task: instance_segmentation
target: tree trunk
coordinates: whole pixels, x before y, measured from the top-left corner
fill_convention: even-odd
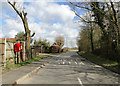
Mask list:
[[[92,24],[89,25],[91,25],[90,30],[91,28],[90,37],[91,41],[91,45],[92,53],[94,51],[94,47],[93,40],[93,31]]]
[[[25,29],[26,39],[25,43],[26,41],[25,45],[26,45],[25,49],[26,47],[26,55],[27,59],[30,59],[31,57],[31,45],[30,47],[31,37],[30,35],[31,31],[29,29],[26,15],[28,14],[23,12],[24,16],[24,20],[23,21],[22,19],[23,23]]]
[[[26,33],[27,38],[26,36],[25,47],[27,60],[28,59],[32,58],[31,57],[31,49],[30,42],[31,38],[30,33]]]

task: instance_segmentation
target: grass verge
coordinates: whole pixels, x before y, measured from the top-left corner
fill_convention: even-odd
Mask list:
[[[78,54],[90,61],[94,63],[102,66],[110,70],[119,74],[120,74],[120,64],[119,66],[118,62],[110,60],[103,58],[100,57],[90,53],[84,52],[78,52]]]
[[[38,61],[44,58],[48,58],[46,57],[36,56],[35,58],[28,60],[24,62],[20,62],[19,64],[7,64],[5,68],[3,68],[2,73],[5,73],[13,69],[15,69],[25,65],[29,64],[33,62]]]

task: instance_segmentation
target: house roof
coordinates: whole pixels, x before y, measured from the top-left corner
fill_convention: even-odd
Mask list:
[[[7,41],[13,41],[13,42],[17,41],[17,38],[6,38]],[[4,41],[5,39],[4,38],[0,38],[0,41]]]
[[[50,47],[61,47],[58,45],[53,45]]]

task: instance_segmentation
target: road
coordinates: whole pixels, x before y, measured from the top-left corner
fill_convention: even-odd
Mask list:
[[[39,70],[36,74],[31,77],[27,79],[22,83],[20,84],[80,84],[80,86],[84,86],[86,84],[118,84],[118,76],[117,74],[110,71],[102,67],[90,62],[87,60],[83,58],[76,53],[76,51],[69,51],[69,52],[61,54],[56,57],[51,58],[54,60],[52,62],[43,68]]]

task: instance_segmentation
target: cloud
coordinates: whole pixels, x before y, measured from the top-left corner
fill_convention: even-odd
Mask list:
[[[4,29],[3,30],[3,31],[7,29],[7,30],[11,30],[24,31],[24,28],[22,22],[16,21],[18,20],[11,19],[7,19],[5,20],[6,24],[2,26],[4,27],[2,28],[6,28]]]
[[[29,16],[30,14],[30,16],[35,18],[39,20],[45,21],[46,22],[50,22],[56,19],[63,22],[64,20],[64,22],[68,22],[68,20],[72,20],[73,19],[75,15],[73,11],[71,11],[70,7],[67,5],[59,5],[54,3],[50,3],[43,1],[41,2],[37,3],[39,2],[34,2],[28,5],[25,5],[25,8],[28,13]]]
[[[11,30],[8,34],[9,35],[13,34],[12,35],[11,37],[14,38],[15,36],[15,35],[19,32],[15,30]]]
[[[74,12],[71,9],[68,5],[60,5],[52,2],[48,3],[48,2],[43,1],[41,2],[34,2],[28,3],[24,5],[25,9],[25,11],[29,14],[27,15],[30,31],[31,29],[31,33],[35,32],[36,33],[34,37],[34,39],[39,39],[39,37],[45,38],[52,43],[54,42],[54,38],[59,35],[62,35],[70,41],[70,40],[74,40],[74,43],[76,43],[74,39],[76,38],[79,31],[77,30],[78,26],[75,24],[74,24],[73,20],[75,16]],[[6,11],[2,13],[6,14],[3,16],[3,21],[5,22],[3,26],[3,28],[6,28],[3,31],[5,35],[9,35],[9,37],[14,37],[17,33],[18,32],[24,31],[24,28],[21,19],[15,14],[14,13],[12,9],[11,12],[13,12],[13,15],[9,13],[9,14],[6,13],[7,9],[6,10]],[[14,15],[16,15],[16,18],[14,18]],[[8,8],[11,9],[13,8]]]
[[[0,38],[4,37],[4,35],[1,29],[0,31]]]

